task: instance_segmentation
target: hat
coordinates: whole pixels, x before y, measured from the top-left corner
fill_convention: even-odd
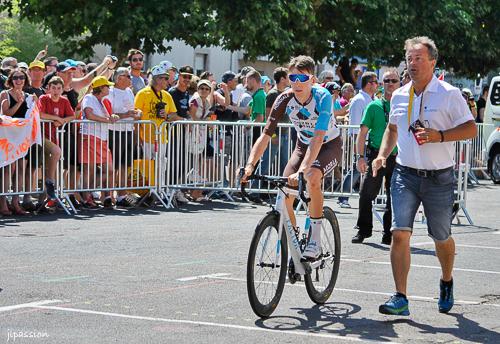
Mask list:
[[[45,69],[45,65],[42,61],[36,60],[32,61],[29,65],[29,69],[35,68],[37,67],[43,69]]]
[[[211,84],[209,80],[205,79],[201,79],[197,84],[197,88],[199,88],[203,85],[205,85],[209,87],[210,88],[211,88]]]
[[[268,82],[271,84],[272,84],[271,80],[267,75],[266,77],[265,75],[261,77],[261,84],[264,85]]]
[[[339,84],[335,82],[327,82],[324,87],[331,93],[334,91],[338,90],[339,92],[341,89],[341,88]]]
[[[71,66],[66,62],[61,62],[57,64],[56,67],[57,72],[65,72],[69,70],[75,70],[76,68]]]
[[[169,67],[165,64],[161,64],[163,65],[157,65],[155,66],[151,69],[151,73],[153,77],[161,75],[167,75],[169,70],[169,69],[165,67]]]
[[[78,65],[77,61],[76,61],[72,59],[67,59],[63,62],[65,62],[72,67],[74,67],[78,66]]]
[[[163,60],[165,61],[161,61],[158,65],[158,66],[162,66],[164,69],[168,71],[169,70],[176,69],[173,64],[173,63],[167,60]]]
[[[86,63],[82,61],[76,61],[76,65],[79,66],[86,67]]]
[[[194,71],[192,67],[188,65],[187,65],[185,66],[184,66],[179,69],[179,73],[184,74],[182,73],[187,74],[194,74]]]
[[[226,83],[236,78],[236,74],[231,71],[226,71],[222,76],[222,82]]]
[[[250,71],[255,70],[253,67],[249,66],[246,66],[242,68],[240,72],[240,76],[245,77]]]
[[[474,96],[472,92],[469,88],[463,88],[462,91],[461,91],[463,95],[467,96],[468,99],[474,98]]]
[[[115,83],[109,82],[107,78],[103,76],[96,76],[92,81],[92,85],[91,83],[92,88],[96,88],[104,86],[113,86],[114,84]]]
[[[25,62],[19,62],[17,65],[18,68],[22,68],[27,70],[29,68],[27,63]]]

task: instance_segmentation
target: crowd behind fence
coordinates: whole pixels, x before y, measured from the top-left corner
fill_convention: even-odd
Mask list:
[[[27,156],[11,165],[0,169],[1,180],[0,197],[30,197],[39,195],[43,200],[48,155],[46,146],[48,141],[57,142],[61,150],[57,168],[56,185],[57,202],[68,214],[77,212],[71,201],[71,196],[76,194],[87,195],[100,191],[102,198],[127,193],[139,194],[143,199],[148,196],[166,208],[175,206],[173,195],[176,190],[201,190],[208,199],[215,193],[221,193],[231,200],[234,193],[238,192],[239,186],[236,176],[239,167],[244,166],[257,135],[262,131],[264,124],[249,122],[189,121],[166,122],[158,127],[153,121],[117,122],[111,125],[85,120],[76,120],[57,127],[51,121],[43,121],[42,134],[45,139],[41,146],[33,145]],[[339,125],[343,146],[342,159],[332,173],[324,177],[324,193],[326,197],[358,197],[360,175],[356,170],[354,157],[355,137],[351,126]],[[456,202],[460,205],[471,223],[466,207],[468,180],[471,171],[486,171],[487,161],[485,154],[485,125],[479,124],[479,135],[472,140],[459,142],[456,146],[455,168],[457,177],[457,193]],[[296,137],[293,127],[289,124],[280,124],[276,134],[271,140],[257,170],[262,174],[281,175],[286,163],[294,148]],[[276,192],[267,185],[256,183],[250,186],[249,192],[268,193]],[[155,144],[144,145],[142,138],[146,132],[155,139]],[[383,189],[379,198],[385,198]]]

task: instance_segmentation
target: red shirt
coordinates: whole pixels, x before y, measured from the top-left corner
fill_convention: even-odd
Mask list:
[[[69,101],[65,96],[61,96],[57,102],[54,102],[51,98],[49,94],[44,94],[39,99],[39,106],[40,112],[46,113],[46,114],[58,116],[62,118],[74,116],[74,111]],[[56,128],[53,124],[45,123],[44,133],[45,138],[51,140],[53,143],[58,144],[56,133]]]

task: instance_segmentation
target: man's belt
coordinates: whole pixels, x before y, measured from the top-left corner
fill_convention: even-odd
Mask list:
[[[398,164],[396,166],[405,171],[407,171],[411,173],[420,177],[424,177],[424,178],[436,176],[449,171],[453,169],[453,165],[447,168],[436,170],[430,170],[416,169]]]

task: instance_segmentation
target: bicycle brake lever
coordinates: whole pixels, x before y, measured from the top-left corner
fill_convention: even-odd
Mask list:
[[[238,181],[240,185],[240,190],[243,199],[248,202],[249,200],[249,196],[245,189],[246,183],[242,183],[241,181],[243,177],[245,174],[245,169],[242,167],[241,167],[238,174]]]
[[[300,172],[298,178],[298,190],[299,196],[302,201],[307,204],[309,203],[311,199],[306,197],[304,191],[304,189],[305,181],[303,172]]]

